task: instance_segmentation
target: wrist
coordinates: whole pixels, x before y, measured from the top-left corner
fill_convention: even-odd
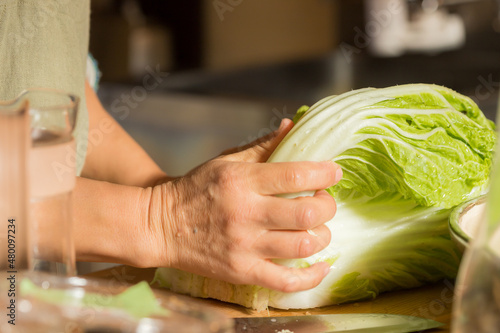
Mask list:
[[[143,188],[131,186],[120,185],[78,177],[73,197],[75,203],[74,208],[75,217],[74,232],[75,248],[77,260],[84,261],[110,262],[142,267],[150,266],[146,250],[147,240],[142,219],[144,208],[147,202]]]
[[[141,267],[172,267],[176,260],[175,246],[173,244],[175,237],[175,220],[177,216],[175,201],[175,186],[172,181],[168,181],[155,186],[142,189],[141,198],[141,215],[140,220],[141,230],[143,230],[137,251],[138,253],[134,266]]]

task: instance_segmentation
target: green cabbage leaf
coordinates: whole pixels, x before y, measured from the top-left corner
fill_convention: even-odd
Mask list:
[[[496,138],[493,124],[471,99],[445,87],[425,84],[411,84],[380,89],[367,88],[325,98],[311,107],[301,107],[294,118],[295,126],[276,149],[268,162],[333,160],[341,166],[344,176],[340,182],[327,190],[335,199],[338,205],[336,216],[327,223],[333,238],[327,248],[309,258],[289,260],[275,260],[280,264],[293,267],[305,267],[319,261],[328,261],[332,267],[328,276],[316,287],[310,290],[293,293],[282,293],[255,286],[238,286],[167,268],[158,268],[155,280],[161,285],[176,291],[200,297],[212,297],[261,310],[269,306],[282,309],[315,307],[374,298],[381,292],[415,287],[456,276],[461,255],[451,240],[446,223],[452,208],[486,192]],[[312,195],[312,193],[294,193],[286,196]]]

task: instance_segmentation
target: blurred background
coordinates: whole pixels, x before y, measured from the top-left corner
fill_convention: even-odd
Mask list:
[[[90,51],[97,60],[101,74],[98,94],[107,109],[169,175],[181,175],[227,148],[245,144],[276,129],[281,118],[293,116],[297,108],[304,104],[311,105],[326,96],[368,86],[379,87],[408,83],[433,83],[447,86],[473,98],[491,120],[495,118],[500,82],[500,0],[190,0],[176,1],[154,0],[92,0]],[[86,264],[78,268],[83,272],[90,267]],[[103,268],[91,265],[90,269]]]
[[[120,122],[169,174],[180,175],[227,148],[248,142],[275,129],[282,117],[292,117],[297,107],[306,104],[310,105],[323,97],[366,86],[381,87],[398,84],[426,82],[444,85],[472,97],[490,118],[494,119],[500,79],[500,0],[340,0],[92,0],[90,51],[98,61],[102,75],[99,94],[108,111]]]

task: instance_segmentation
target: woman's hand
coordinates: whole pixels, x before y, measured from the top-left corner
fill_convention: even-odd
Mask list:
[[[319,284],[329,271],[329,264],[322,262],[306,268],[290,268],[275,264],[269,259],[278,258],[304,258],[320,251],[330,243],[330,230],[324,224],[334,216],[336,208],[334,200],[324,189],[338,182],[342,175],[340,167],[332,162],[306,162],[264,163],[292,126],[291,120],[284,120],[278,130],[259,143],[236,153],[223,155],[208,162],[195,169],[185,176],[150,189],[149,209],[146,215],[149,237],[155,245],[153,261],[156,265],[172,267],[238,284],[254,284],[273,289],[288,292],[309,289]],[[291,193],[316,190],[315,196],[290,199],[280,198],[277,194]]]

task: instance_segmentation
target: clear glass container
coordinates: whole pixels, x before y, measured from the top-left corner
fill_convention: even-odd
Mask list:
[[[14,100],[0,103],[0,265],[1,271],[29,269],[63,275],[75,275],[75,254],[73,246],[72,217],[72,193],[76,177],[76,149],[72,134],[74,129],[78,104],[78,97],[57,90],[45,89],[31,89],[25,91]]]
[[[64,277],[35,272],[30,273],[18,274],[17,278],[19,282],[18,293],[15,304],[16,325],[10,325],[3,317],[0,323],[0,332],[5,333],[25,332],[36,333],[56,332],[73,333],[161,333],[165,332],[186,333],[234,333],[234,324],[233,320],[222,314],[205,306],[197,300],[165,291],[153,290],[154,296],[159,306],[167,312],[162,315],[148,315],[139,317],[135,316],[126,310],[109,306],[111,298],[125,291],[131,285],[112,280],[85,279],[78,277]],[[39,290],[43,289],[42,294],[27,294],[22,292],[21,286],[25,279],[29,279]],[[10,300],[6,293],[2,292],[0,296],[0,308],[8,308]],[[9,280],[0,273],[0,291],[9,290]]]
[[[497,152],[495,162],[491,176],[491,184],[486,203],[486,211],[481,220],[478,233],[466,251],[461,264],[455,287],[456,296],[453,310],[452,333],[495,333],[500,332],[500,162],[499,145],[497,145]],[[500,101],[497,116],[497,124],[500,117]]]
[[[79,101],[78,97],[61,91],[48,89],[30,89],[21,94],[18,99],[28,100],[31,122],[30,126],[31,140],[31,146],[29,152],[30,206],[30,239],[32,254],[33,270],[68,276],[76,274],[72,223],[72,192],[75,185],[76,175],[76,147],[73,137]]]

